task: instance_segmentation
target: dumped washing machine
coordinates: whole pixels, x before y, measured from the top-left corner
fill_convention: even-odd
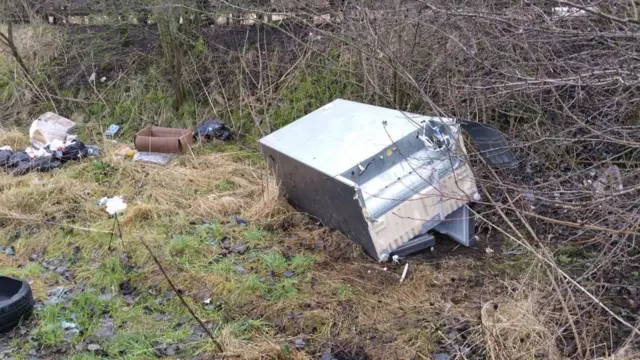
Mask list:
[[[474,224],[476,219],[467,204],[481,199],[471,167],[466,160],[466,153],[461,130],[466,129],[479,150],[490,165],[504,167],[516,166],[517,162],[499,131],[478,123],[406,113],[401,111],[338,99],[278,130],[260,139],[261,151],[280,184],[281,191],[294,207],[319,219],[324,225],[340,231],[362,246],[368,255],[380,261],[386,261],[394,255],[405,256],[413,252],[435,246],[434,232],[445,234],[464,246],[473,246],[475,242]]]

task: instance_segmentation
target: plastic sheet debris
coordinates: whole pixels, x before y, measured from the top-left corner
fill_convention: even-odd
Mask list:
[[[106,130],[104,134],[106,136],[104,137],[113,138],[120,128],[120,126],[115,124],[111,124]]]
[[[39,158],[49,156],[51,156],[51,153],[44,148],[37,149],[33,147],[28,147],[25,151],[29,156],[31,158]]]
[[[206,120],[198,126],[194,132],[194,138],[197,139],[203,138],[207,140],[217,139],[219,140],[226,141],[231,138],[231,132],[229,128],[221,121],[217,120]]]
[[[106,206],[106,211],[111,215],[115,215],[123,213],[127,206],[122,196],[115,196],[111,198],[104,197],[97,203],[101,206]]]
[[[87,145],[86,148],[86,156],[92,157],[99,156],[100,154],[100,147],[96,145]]]
[[[36,119],[32,124],[29,131],[29,135],[31,143],[34,147],[39,148],[43,147],[51,143],[55,140],[59,140],[63,143],[67,141],[67,137],[76,128],[76,123],[68,119],[53,113],[47,112]]]
[[[0,146],[0,151],[11,151],[9,152],[13,151],[12,147],[10,146],[2,146],[1,148]]]
[[[164,166],[169,164],[175,155],[171,154],[164,153],[146,152],[137,152],[133,157],[134,161]]]

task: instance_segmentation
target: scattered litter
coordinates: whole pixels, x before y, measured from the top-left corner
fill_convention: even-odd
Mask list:
[[[100,147],[96,145],[87,145],[86,148],[86,155],[90,157],[95,157],[100,155]]]
[[[293,271],[287,270],[288,271],[284,271],[283,276],[286,278],[290,278],[294,276],[296,274]]]
[[[14,246],[10,246],[4,247],[6,246],[0,246],[0,253],[3,253],[8,256],[15,256],[15,250]]]
[[[93,72],[88,79],[88,82],[91,83],[95,83],[96,77],[97,76],[95,72]]]
[[[72,329],[66,330],[65,333],[64,337],[65,341],[70,341],[77,336],[81,335],[80,334],[80,330],[76,328],[74,328]]]
[[[237,265],[236,267],[236,271],[241,274],[242,274],[246,273],[246,269],[241,265]]]
[[[31,160],[31,158],[29,154],[25,152],[16,152],[11,155],[11,156],[7,164],[8,167],[12,168],[23,162],[27,162]]]
[[[511,249],[506,252],[507,255],[520,255],[525,253],[524,251],[515,249]]]
[[[13,150],[11,146],[2,146],[1,148],[0,146],[0,151],[7,151],[12,152]]]
[[[106,77],[102,77],[100,80],[101,84],[102,83],[106,82],[107,78]]]
[[[114,157],[117,158],[124,159],[129,158],[133,158],[137,151],[126,145],[122,145],[116,149],[114,153]]]
[[[385,267],[384,266],[383,271],[387,271],[387,267]]]
[[[185,129],[168,128],[160,127],[148,127],[139,131],[135,137],[135,149],[141,152],[164,153],[177,153],[185,151],[190,148],[193,143],[193,132]]]
[[[76,323],[64,321],[64,319],[61,323],[61,325],[64,330],[75,329],[78,327]]]
[[[106,210],[110,215],[114,215],[123,213],[127,206],[122,197],[120,196],[116,196],[111,198],[103,197],[100,201],[99,199],[98,205],[102,206],[106,206]]]
[[[76,127],[75,122],[52,113],[45,113],[33,122],[29,131],[31,146],[22,151],[13,152],[11,148],[4,146],[0,152],[0,166],[14,176],[21,176],[33,171],[48,172],[58,168],[68,161],[77,160],[87,156],[87,147],[73,135],[69,133]]]
[[[163,153],[149,152],[136,152],[133,157],[134,161],[164,166],[168,165],[171,161],[175,155]]]
[[[203,303],[207,305],[211,303],[211,298],[208,298],[204,300]]]
[[[576,8],[572,7],[555,7],[553,8],[552,9],[552,18],[577,17],[584,16],[588,14],[586,10]],[[587,9],[593,10],[593,8],[591,7],[587,7]]]
[[[489,254],[490,254],[494,253],[494,250],[489,247],[486,247],[485,250],[486,253]]]
[[[295,339],[294,342],[295,347],[299,349],[303,349],[306,345],[306,341],[303,339],[297,338],[299,339]]]
[[[404,269],[402,275],[400,279],[400,283],[403,283],[406,277],[408,271],[409,265],[409,263],[406,263],[404,267]]]
[[[234,217],[234,221],[239,225],[243,227],[249,226],[247,220],[241,217],[235,216]]]
[[[396,265],[400,263],[401,259],[402,260],[404,259],[398,255],[393,255],[392,258],[392,264]]]
[[[77,160],[87,156],[87,148],[84,143],[76,140],[63,144],[58,150],[62,151],[58,158],[63,162]]]
[[[49,291],[47,295],[47,299],[44,302],[45,305],[52,305],[59,304],[71,299],[75,296],[75,292],[71,289],[63,286],[59,286]],[[46,269],[46,262],[42,264]]]
[[[104,136],[109,138],[113,138],[120,128],[120,126],[115,124],[111,124],[106,130],[104,134]]]
[[[32,124],[29,131],[30,143],[37,148],[41,148],[46,146],[55,140],[59,140],[64,144],[67,140],[67,136],[76,128],[76,123],[68,119],[53,113],[47,112],[36,119]]]
[[[231,138],[231,132],[229,128],[221,121],[217,120],[206,120],[198,126],[194,132],[194,138],[199,139],[203,138],[207,140],[211,140],[214,138],[219,140],[226,141]]]
[[[25,153],[31,158],[29,159],[38,158],[39,158],[47,156],[51,156],[51,154],[44,148],[37,149],[33,147],[28,147],[30,148],[25,149]]]

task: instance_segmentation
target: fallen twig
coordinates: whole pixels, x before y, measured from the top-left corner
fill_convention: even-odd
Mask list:
[[[174,292],[178,297],[183,305],[194,319],[197,321],[202,328],[207,334],[215,345],[220,353],[224,352],[222,345],[216,340],[213,334],[200,318],[199,318],[188,304],[174,285],[170,278],[165,271],[162,265],[151,249],[141,236],[139,238],[141,242],[148,252],[156,264],[163,275]]]
[[[91,228],[72,225],[64,224],[57,223],[53,221],[37,219],[25,217],[13,216],[0,216],[0,219],[13,220],[27,222],[41,223],[45,225],[54,226],[70,229],[91,232],[95,232],[109,234],[113,233],[112,231],[100,230]]]

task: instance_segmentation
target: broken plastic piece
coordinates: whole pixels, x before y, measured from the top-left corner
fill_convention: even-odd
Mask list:
[[[488,125],[464,120],[460,120],[460,125],[469,135],[480,152],[485,158],[489,165],[493,167],[510,168],[517,166],[518,162],[514,154],[504,138],[503,134],[498,130]]]
[[[120,127],[120,126],[115,124],[111,124],[106,130],[104,135],[106,136],[104,137],[109,137],[111,138],[119,131]]]
[[[134,161],[164,166],[170,163],[174,156],[175,155],[163,153],[145,152],[137,152],[133,157]]]
[[[406,263],[404,267],[402,275],[400,279],[400,283],[403,283],[406,277],[408,271],[409,265],[409,263]]]
[[[435,231],[445,235],[447,235],[457,242],[467,247],[476,245],[475,234],[475,217],[471,212],[467,205],[464,205],[450,214],[439,224],[434,229]]]

